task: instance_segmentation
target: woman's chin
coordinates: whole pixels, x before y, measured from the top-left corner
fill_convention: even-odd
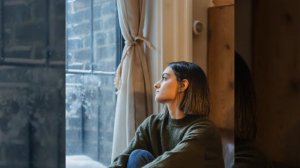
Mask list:
[[[155,101],[159,103],[161,103],[161,99],[157,96],[155,96]]]
[[[159,103],[163,103],[161,104],[165,103],[165,100],[158,97],[155,97],[155,101]]]

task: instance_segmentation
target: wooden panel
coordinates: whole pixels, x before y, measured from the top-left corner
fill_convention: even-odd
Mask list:
[[[257,119],[258,121],[257,144],[262,151],[266,154],[268,158],[276,162],[280,162],[289,165],[299,167],[300,165],[300,87],[300,18],[299,11],[300,1],[295,1],[270,0],[260,1],[258,0],[254,5],[255,16],[254,14],[254,50],[253,65],[254,81],[256,86],[257,102]]]
[[[234,4],[234,0],[212,0],[212,1],[214,5],[215,6],[219,6],[230,5]]]
[[[234,5],[229,5],[227,6],[213,7],[208,9],[208,77],[210,89],[211,97],[211,110],[210,117],[220,129],[233,130],[234,126],[234,56]]]

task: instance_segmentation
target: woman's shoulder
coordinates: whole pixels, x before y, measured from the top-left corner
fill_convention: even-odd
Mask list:
[[[161,112],[163,113],[158,113],[149,115],[143,122],[141,125],[149,125],[147,126],[151,125],[161,123],[166,117],[165,113]]]
[[[212,121],[207,118],[200,117],[194,121],[189,128],[190,133],[191,132],[196,133],[202,136],[205,135],[210,136],[214,136],[219,135],[219,133],[215,125]]]
[[[207,118],[209,117],[199,116],[195,117],[197,116],[194,117],[197,119],[195,119],[193,123],[192,122],[193,127],[209,128],[215,129],[216,128],[214,123],[209,119]]]

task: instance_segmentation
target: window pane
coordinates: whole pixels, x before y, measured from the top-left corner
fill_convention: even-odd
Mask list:
[[[67,29],[67,68],[69,69],[90,70],[92,62],[91,63],[92,53],[92,25],[93,27],[92,20],[92,0],[67,0],[67,25],[66,23]]]
[[[116,61],[116,24],[117,22],[116,17],[117,13],[116,8],[116,2],[113,0],[94,0],[93,11],[94,17],[93,22],[94,20],[94,32],[93,30],[94,36],[94,66],[95,70],[106,71],[114,71],[116,66],[115,67]]]
[[[67,0],[67,58],[68,62],[66,78],[66,144],[67,166],[72,165],[70,161],[79,162],[80,159],[88,163],[83,167],[88,167],[93,164],[92,161],[96,161],[106,165],[110,165],[112,145],[113,127],[116,99],[114,83],[114,71],[116,70],[117,54],[117,33],[119,33],[117,17],[116,0]]]

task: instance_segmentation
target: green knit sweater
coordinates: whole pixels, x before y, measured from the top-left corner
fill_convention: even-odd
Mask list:
[[[143,149],[151,152],[155,159],[155,160],[145,166],[146,168],[155,167],[167,167],[174,168],[178,167],[201,168],[224,168],[221,139],[216,129],[212,123],[203,117],[194,115],[187,115],[185,118],[176,120],[170,118],[168,113],[163,113],[161,114],[149,116],[138,128],[134,137],[125,151],[114,160],[110,167],[126,167],[127,161],[131,152],[136,149]]]

